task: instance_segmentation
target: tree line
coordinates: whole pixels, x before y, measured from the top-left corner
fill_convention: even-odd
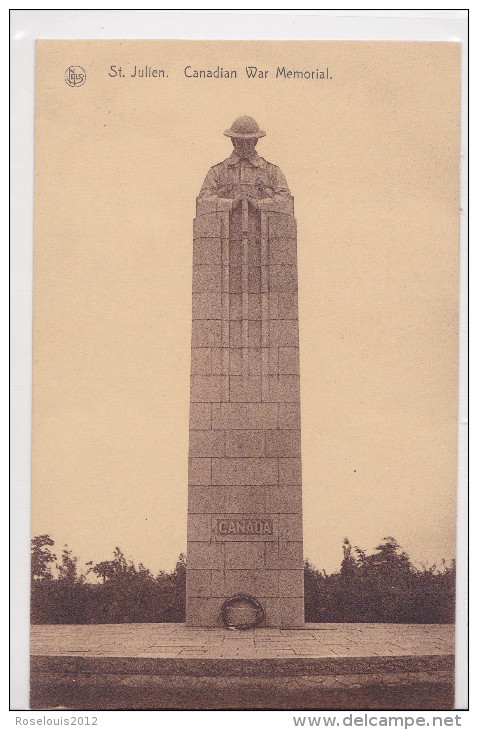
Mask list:
[[[36,624],[163,622],[181,622],[185,620],[186,556],[181,553],[172,572],[161,571],[155,576],[143,564],[127,559],[119,547],[115,548],[112,559],[95,563],[91,561],[80,571],[77,559],[65,544],[59,557],[53,551],[55,541],[47,534],[34,537],[31,544],[31,621]],[[308,561],[304,561],[305,618],[307,622],[332,622],[450,623],[454,621],[455,589],[455,564],[443,561],[438,565],[416,567],[393,537],[385,537],[370,556],[345,538],[343,542],[343,558],[339,571],[330,574],[318,569]],[[89,575],[94,576],[94,583],[89,580]]]

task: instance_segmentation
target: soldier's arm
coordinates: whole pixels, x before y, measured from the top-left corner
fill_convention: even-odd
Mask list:
[[[218,212],[230,212],[232,205],[232,200],[220,197],[218,194],[219,190],[219,177],[217,167],[212,167],[207,174],[197,199],[196,210],[197,215]]]
[[[211,168],[207,174],[199,194],[198,198],[203,199],[218,199],[218,183],[217,174],[215,168]]]
[[[283,196],[288,198],[292,197],[285,177],[279,167],[274,166],[271,177],[272,186],[274,190],[274,196]]]
[[[279,167],[271,164],[268,170],[269,186],[273,193],[272,197],[266,198],[259,202],[261,209],[287,213],[293,215],[293,198],[291,194],[285,177]]]

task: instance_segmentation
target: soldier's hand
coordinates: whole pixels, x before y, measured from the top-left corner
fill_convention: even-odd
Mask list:
[[[235,210],[242,205],[242,201],[245,199],[244,195],[238,195],[233,199],[232,204],[232,209]]]

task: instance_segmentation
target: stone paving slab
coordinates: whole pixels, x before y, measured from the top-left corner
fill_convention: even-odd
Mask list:
[[[236,656],[242,659],[312,657],[357,657],[454,655],[454,626],[449,624],[356,624],[306,624],[304,630],[262,629],[258,628],[248,631],[232,631],[220,628],[208,629],[187,627],[183,624],[106,624],[84,625],[35,625],[31,627],[31,656],[148,657],[171,658],[200,656],[205,659]]]

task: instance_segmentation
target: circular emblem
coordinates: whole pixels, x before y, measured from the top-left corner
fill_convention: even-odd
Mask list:
[[[82,86],[86,80],[86,73],[84,69],[80,66],[71,66],[66,69],[65,74],[65,80],[68,85],[74,87]]]
[[[232,629],[245,630],[257,627],[262,623],[265,617],[265,612],[261,604],[256,599],[249,595],[245,594],[237,594],[226,600],[223,604],[221,610],[221,616],[226,627]]]

